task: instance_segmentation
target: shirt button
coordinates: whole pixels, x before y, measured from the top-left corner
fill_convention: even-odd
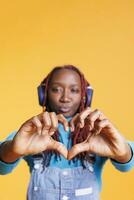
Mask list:
[[[62,198],[62,200],[68,200],[70,198],[68,196],[64,195]]]
[[[89,171],[91,172],[95,171],[94,170],[93,166],[89,166]]]
[[[40,163],[39,165],[38,163],[34,165],[34,169],[39,169],[40,167]]]
[[[34,191],[37,191],[38,189],[38,187],[36,185],[34,188]]]
[[[64,176],[68,175],[68,172],[67,171],[63,171],[63,175],[66,175]]]

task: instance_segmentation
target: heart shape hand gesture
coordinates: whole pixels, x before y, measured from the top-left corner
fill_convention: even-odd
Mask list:
[[[120,162],[127,162],[131,157],[131,151],[129,146],[123,136],[119,132],[112,124],[104,115],[103,113],[98,110],[91,112],[90,108],[86,108],[85,110],[78,114],[73,117],[69,124],[65,117],[61,114],[56,115],[54,112],[49,113],[45,112],[33,117],[27,121],[22,125],[14,138],[12,143],[13,147],[13,151],[17,154],[25,156],[31,154],[37,154],[43,151],[48,150],[54,150],[63,155],[66,159],[70,160],[78,154],[86,151],[92,153],[96,154],[100,156],[105,156],[116,160]],[[88,127],[89,132],[86,140],[81,143],[75,145],[68,151],[66,147],[61,143],[53,139],[52,136],[58,128],[58,124],[59,122],[63,124],[65,130],[68,131],[70,125],[71,131],[74,131],[76,126],[79,126],[81,129],[84,128],[85,122]]]

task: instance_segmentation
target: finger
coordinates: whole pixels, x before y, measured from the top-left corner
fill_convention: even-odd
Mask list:
[[[49,114],[51,121],[51,127],[49,131],[49,135],[53,135],[57,129],[58,127],[58,119],[55,112],[53,112],[49,113]]]
[[[102,129],[108,126],[110,126],[110,123],[108,119],[104,119],[98,122],[96,121],[94,125],[93,134],[98,135],[101,131]]]
[[[87,142],[84,142],[77,144],[72,147],[68,152],[68,154],[67,159],[70,160],[80,153],[87,151],[89,151],[89,144]]]
[[[84,122],[87,117],[91,112],[91,108],[89,107],[88,107],[83,111],[81,112],[79,116],[80,124],[80,128],[83,128],[84,126]]]
[[[59,121],[63,124],[65,131],[69,132],[67,131],[69,131],[69,127],[68,122],[65,117],[61,114],[59,114],[57,115],[58,121]]]
[[[42,135],[46,135],[44,134],[49,133],[49,131],[51,127],[51,120],[50,116],[48,112],[44,112],[42,115],[43,124]]]
[[[42,129],[42,124],[38,117],[36,116],[34,116],[31,121],[35,126],[37,130],[37,132],[40,136],[41,135]]]
[[[70,129],[72,133],[75,129],[75,126],[78,120],[79,113],[77,113],[71,120],[69,123],[70,125]]]
[[[90,131],[91,130],[94,128],[94,124],[96,120],[102,120],[106,118],[102,112],[99,110],[97,109],[95,110],[91,113],[89,115],[87,119],[90,127]]]
[[[54,140],[53,141],[50,147],[51,150],[55,150],[56,151],[62,155],[67,159],[67,156],[68,152],[66,147],[61,143]]]
[[[113,125],[108,119],[105,119],[101,121],[97,124],[97,126],[96,130],[98,130],[93,133],[97,135],[101,133],[107,135],[108,137],[112,136],[112,138],[117,137],[118,133],[119,133],[115,127]]]

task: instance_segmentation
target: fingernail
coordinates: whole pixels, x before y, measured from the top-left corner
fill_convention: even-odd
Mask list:
[[[98,135],[99,133],[99,131],[98,130],[94,130],[93,134],[94,132],[94,135]]]
[[[42,131],[41,129],[38,129],[38,134],[41,135]]]
[[[70,131],[69,130],[69,127],[68,126],[65,128],[66,132]]]
[[[53,131],[49,133],[51,134],[49,135],[54,135],[55,132]]]
[[[89,131],[93,130],[92,129],[91,125],[89,125]]]
[[[70,127],[71,132],[75,131],[74,130],[74,128],[72,127]]]
[[[80,128],[83,128],[84,126],[84,124],[80,123]]]
[[[96,136],[97,135],[100,134],[101,130],[102,129],[98,129],[97,132]]]

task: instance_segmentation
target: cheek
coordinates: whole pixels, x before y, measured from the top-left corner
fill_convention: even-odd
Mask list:
[[[72,115],[76,114],[76,113],[78,110],[81,102],[81,98],[77,97],[72,105],[71,114]],[[77,98],[77,102],[76,100]]]
[[[80,106],[81,100],[81,96],[76,96],[74,100],[74,105],[78,107]]]
[[[59,98],[59,96],[54,94],[50,94],[52,95],[48,95],[48,104],[52,106],[53,107],[54,107],[58,104]]]

